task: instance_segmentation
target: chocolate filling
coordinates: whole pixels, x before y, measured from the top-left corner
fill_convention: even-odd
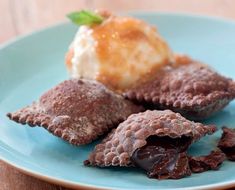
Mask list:
[[[136,150],[132,155],[131,160],[136,166],[141,168],[145,170],[150,178],[165,179],[169,178],[172,179],[178,179],[191,174],[191,172],[188,163],[188,159],[186,153],[186,151],[191,143],[191,138],[184,136],[180,138],[171,138],[167,136],[161,137],[154,136],[150,136],[147,140],[147,144],[144,146]]]
[[[233,161],[235,161],[235,147],[227,148],[223,148],[222,146],[220,149],[225,153],[228,159],[228,160]]]

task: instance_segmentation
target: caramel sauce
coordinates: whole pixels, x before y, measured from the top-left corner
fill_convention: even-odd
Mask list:
[[[163,63],[154,64],[148,71],[144,70],[143,71],[139,68],[132,64],[128,64],[128,60],[130,55],[136,47],[138,45],[142,43],[146,43],[155,50],[154,52],[158,53],[162,56],[169,57],[168,53],[165,49],[169,50],[167,44],[163,40],[156,38],[156,30],[148,25],[142,21],[130,18],[126,18],[110,17],[100,25],[93,26],[93,36],[97,43],[96,52],[101,64],[100,72],[96,78],[96,79],[110,87],[117,90],[117,89],[122,90],[121,89],[130,87],[131,84],[129,84],[124,80],[123,76],[127,74],[137,78],[138,79],[144,77],[149,77],[149,74],[154,73],[163,65],[170,60],[167,60]],[[140,55],[137,55],[134,57],[137,63],[140,62]],[[148,28],[148,36],[143,28]]]
[[[174,66],[179,67],[180,66],[187,65],[193,62],[193,60],[189,57],[186,55],[175,54],[174,56],[175,62]]]
[[[71,71],[72,67],[72,59],[74,55],[74,49],[70,48],[68,52],[66,53],[65,60],[66,65],[69,71]]]
[[[175,61],[173,65],[171,65],[175,68],[178,68],[182,66],[185,66],[193,64],[195,65],[195,64],[199,66],[197,67],[210,67],[207,64],[197,61],[194,60],[190,57],[186,55],[176,54],[174,56],[174,61]]]

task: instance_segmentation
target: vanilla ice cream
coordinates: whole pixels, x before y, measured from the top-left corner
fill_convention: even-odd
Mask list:
[[[171,50],[166,43],[160,36],[155,28],[138,19],[123,17],[117,17],[111,16],[102,23],[94,26],[81,26],[78,31],[71,45],[66,59],[67,67],[72,77],[77,78],[85,78],[97,80],[109,87],[115,90],[120,90],[122,91],[136,84],[153,73],[155,74],[162,65],[169,64],[173,59],[173,55]]]

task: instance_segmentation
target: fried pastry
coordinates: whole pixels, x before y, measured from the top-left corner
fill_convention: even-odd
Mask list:
[[[226,158],[224,153],[222,151],[218,150],[214,151],[212,151],[209,155],[203,156],[199,156],[197,157],[193,156],[189,156],[189,164],[190,168],[193,173],[200,173],[209,170],[217,170]]]
[[[116,127],[119,123],[126,119],[130,114],[142,111],[142,107],[134,105],[133,103],[114,93],[106,88],[100,83],[91,80],[77,79],[73,79],[64,81],[42,95],[39,101],[35,102],[28,106],[15,112],[6,114],[10,119],[22,124],[27,124],[30,126],[41,126],[43,127],[53,134],[75,145],[86,144],[96,139],[107,132],[112,128]]]
[[[235,129],[233,129],[226,127],[221,128],[223,129],[223,133],[221,138],[218,144],[218,146],[226,155],[229,160],[234,161],[235,161]]]
[[[134,166],[139,167],[146,171],[149,177],[153,177],[159,179],[164,179],[168,178],[177,179],[191,174],[191,173],[188,163],[188,159],[186,152],[190,144],[207,134],[211,134],[216,131],[216,127],[212,125],[205,125],[198,123],[192,122],[182,117],[179,113],[175,113],[169,110],[159,111],[151,111],[149,110],[144,112],[132,115],[115,129],[99,144],[95,148],[88,158],[84,163],[86,165],[102,167],[113,166]]]
[[[194,120],[198,120],[205,119],[226,106],[231,100],[235,98],[235,82],[228,78],[224,77],[217,73],[207,66],[184,56],[178,56],[176,59],[176,63],[172,66],[163,67],[152,79],[139,84],[129,90],[124,94],[127,98],[136,102],[144,104],[152,109],[170,109],[181,114],[187,118]]]

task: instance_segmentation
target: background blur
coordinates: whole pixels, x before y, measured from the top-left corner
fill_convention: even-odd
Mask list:
[[[172,12],[182,12],[223,17],[230,18],[235,20],[235,0],[0,0],[0,43],[4,42],[18,35],[25,34],[30,32],[65,20],[65,15],[70,12],[76,10],[89,8],[90,9],[108,9],[115,12],[123,12],[127,11],[140,10]]]

